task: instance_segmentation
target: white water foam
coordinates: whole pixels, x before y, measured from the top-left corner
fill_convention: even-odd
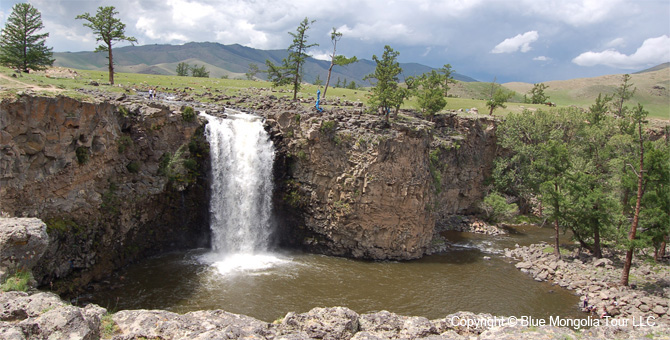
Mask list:
[[[274,160],[274,149],[259,117],[239,112],[230,114],[228,109],[227,119],[201,113],[208,121],[205,134],[210,145],[211,171],[210,226],[212,233],[212,246],[214,253],[208,255],[202,260],[212,265],[223,275],[241,272],[258,272],[290,261],[268,252],[271,230],[272,193],[273,187],[272,168]]]

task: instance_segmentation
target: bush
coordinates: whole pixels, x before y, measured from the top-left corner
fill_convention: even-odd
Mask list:
[[[27,291],[29,287],[29,284],[32,279],[32,273],[28,271],[18,271],[7,278],[4,283],[0,286],[0,291],[6,292],[11,291]]]
[[[132,173],[138,173],[140,168],[140,163],[136,161],[131,161],[133,162],[128,163],[126,167],[129,172]]]
[[[82,165],[88,162],[89,158],[89,149],[85,147],[78,147],[76,150],[76,156],[78,164]]]
[[[480,203],[480,208],[484,211],[486,220],[491,223],[496,223],[502,220],[508,219],[514,216],[518,212],[518,208],[516,204],[512,203],[508,203],[504,197],[497,193],[493,192],[486,196],[481,204]]]
[[[118,151],[120,154],[124,153],[127,149],[133,145],[133,142],[129,135],[122,135],[117,141],[117,147]]]
[[[322,133],[329,134],[334,132],[336,128],[336,121],[323,121],[321,125],[320,130]]]
[[[196,115],[194,109],[192,108],[194,107],[186,106],[182,109],[182,116],[183,120],[187,122],[191,122],[194,121]]]

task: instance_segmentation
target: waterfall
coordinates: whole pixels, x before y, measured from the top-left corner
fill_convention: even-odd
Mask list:
[[[252,115],[239,112],[231,113],[227,110],[228,118],[221,118],[201,113],[208,121],[205,134],[210,146],[211,168],[210,228],[212,235],[212,242],[214,265],[221,273],[225,274],[232,271],[263,268],[273,263],[276,257],[267,254],[270,240],[271,228],[272,192],[273,188],[272,173],[274,150],[260,118]]]

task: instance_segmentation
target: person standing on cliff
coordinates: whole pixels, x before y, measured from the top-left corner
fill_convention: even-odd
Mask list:
[[[315,106],[317,111],[322,113],[323,109],[321,109],[319,105],[320,101],[320,93],[321,93],[319,89],[317,89],[317,97]]]

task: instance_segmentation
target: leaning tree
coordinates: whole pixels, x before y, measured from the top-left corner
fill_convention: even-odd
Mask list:
[[[41,18],[41,13],[31,5],[27,3],[18,3],[13,6],[12,12],[8,18],[5,26],[0,37],[0,64],[28,73],[29,69],[40,70],[52,65],[54,61],[52,52],[52,48],[46,47],[45,40],[49,35],[49,33],[37,34],[44,27]]]
[[[88,21],[82,25],[92,29],[96,37],[96,43],[101,41],[104,43],[96,47],[95,52],[108,52],[108,60],[109,80],[110,84],[114,85],[114,73],[112,49],[112,45],[118,41],[127,41],[133,44],[137,42],[137,38],[125,36],[125,29],[126,25],[119,19],[115,17],[118,13],[113,6],[102,7],[100,6],[95,16],[91,16],[88,12],[78,16],[74,19],[82,19]]]

